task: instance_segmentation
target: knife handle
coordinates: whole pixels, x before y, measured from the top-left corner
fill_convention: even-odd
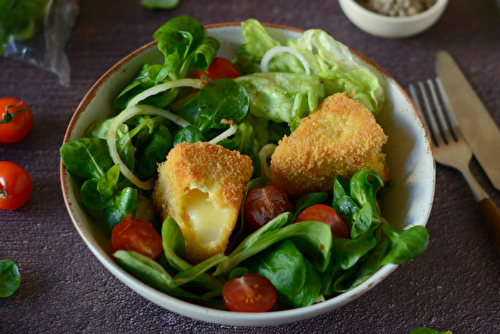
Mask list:
[[[490,198],[486,198],[478,202],[478,206],[492,238],[499,253],[500,253],[500,210]]]

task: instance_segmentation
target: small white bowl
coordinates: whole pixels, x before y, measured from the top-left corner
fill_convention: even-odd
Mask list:
[[[407,94],[395,80],[375,64],[356,52],[352,51],[356,61],[372,70],[378,77],[385,91],[386,102],[377,120],[383,128],[389,139],[383,149],[386,154],[391,176],[394,181],[392,190],[379,199],[385,209],[384,216],[397,230],[412,224],[425,226],[431,211],[434,196],[435,182],[435,167],[428,134],[422,119],[413,103]],[[239,313],[213,309],[193,304],[174,298],[147,285],[129,274],[114,261],[111,255],[109,238],[99,224],[85,212],[79,194],[79,186],[61,162],[60,167],[62,191],[69,214],[79,234],[99,261],[115,276],[136,292],[151,301],[171,311],[196,319],[220,324],[240,326],[262,326],[283,324],[317,316],[331,311],[356,299],[379,283],[398,267],[395,265],[386,265],[366,281],[352,290],[320,303],[301,308],[265,313]],[[86,95],[78,107],[69,125],[63,143],[82,137],[88,126],[94,122],[115,115],[112,103],[117,94],[136,76],[143,63],[163,63],[163,56],[153,42],[133,52],[118,63],[99,79]],[[206,26],[206,34],[222,41],[218,55],[229,59],[233,58],[243,41],[240,23],[228,23]],[[266,29],[272,37],[284,42],[286,38],[300,38],[303,31],[289,27],[266,24]]]
[[[352,23],[362,30],[370,34],[380,37],[392,39],[411,37],[420,33],[430,28],[442,15],[448,3],[448,0],[437,0],[435,4],[428,9],[416,15],[404,17],[392,17],[376,13],[367,9],[354,0],[339,0],[340,7],[344,13]]]

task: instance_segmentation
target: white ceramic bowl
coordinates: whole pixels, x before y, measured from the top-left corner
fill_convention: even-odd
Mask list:
[[[425,11],[413,16],[403,17],[391,17],[373,12],[367,9],[354,0],[339,0],[340,7],[344,13],[352,23],[362,30],[370,34],[380,37],[393,39],[410,37],[418,34],[430,28],[442,15],[448,3],[448,0],[437,0],[435,4]]]
[[[428,134],[422,120],[410,98],[394,79],[367,59],[353,51],[357,61],[371,69],[379,78],[385,90],[387,102],[378,119],[389,138],[388,142],[384,147],[395,186],[391,192],[380,200],[386,209],[385,215],[390,223],[399,229],[411,224],[425,225],[430,213],[434,195],[435,169]],[[98,259],[111,273],[136,292],[153,302],[172,311],[192,318],[220,324],[246,326],[257,326],[274,325],[291,322],[313,317],[333,310],[356,299],[379,283],[398,267],[394,265],[386,265],[365,282],[352,290],[324,302],[303,308],[265,313],[237,313],[212,309],[192,304],[172,297],[156,290],[143,283],[122,269],[111,257],[109,240],[105,233],[84,210],[80,199],[78,186],[61,163],[60,168],[63,195],[70,216],[77,230],[90,249]],[[86,128],[94,121],[109,117],[115,113],[111,103],[117,95],[136,75],[143,63],[162,63],[163,55],[156,49],[156,43],[150,43],[129,55],[107,72],[89,91],[77,109],[69,125],[64,140],[66,142],[82,137]],[[232,59],[243,40],[239,22],[206,26],[207,35],[218,38],[221,42],[220,56]],[[288,27],[273,25],[265,25],[270,34],[275,38],[284,41],[287,37],[300,38],[302,31]]]

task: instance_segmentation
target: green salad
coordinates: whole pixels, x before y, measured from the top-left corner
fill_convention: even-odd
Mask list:
[[[0,3],[0,54],[3,53],[3,45],[10,40],[26,40],[31,38],[35,33],[38,20],[43,17],[44,14],[49,3],[49,0],[2,0]]]
[[[163,64],[144,64],[134,80],[128,84],[114,100],[115,117],[95,122],[86,131],[84,137],[64,144],[60,151],[64,167],[81,183],[80,196],[87,213],[111,235],[117,226],[125,220],[137,219],[147,222],[157,231],[160,254],[152,256],[129,249],[114,249],[113,257],[126,270],[145,283],[174,297],[212,308],[236,310],[229,306],[224,294],[229,282],[254,274],[267,278],[276,294],[275,302],[265,310],[277,310],[301,307],[325,300],[352,289],[365,281],[386,264],[404,264],[418,257],[427,248],[428,234],[424,226],[414,226],[400,231],[396,230],[384,219],[377,201],[377,192],[384,186],[382,178],[373,170],[360,170],[350,180],[337,175],[332,192],[309,193],[292,202],[292,209],[279,215],[257,230],[248,232],[243,209],[226,251],[194,265],[186,261],[185,239],[177,222],[171,216],[162,222],[152,208],[151,195],[158,164],[163,162],[171,149],[181,143],[211,142],[251,157],[254,170],[252,179],[247,185],[246,194],[269,185],[270,181],[265,172],[268,159],[259,154],[266,145],[274,144],[297,129],[301,119],[313,112],[325,97],[341,92],[355,93],[352,97],[377,116],[384,103],[384,93],[376,76],[368,69],[356,63],[349,49],[321,30],[306,30],[301,39],[289,39],[284,46],[271,37],[259,22],[252,19],[242,22],[243,43],[231,65],[238,71],[226,65],[223,78],[204,78],[216,61],[220,42],[206,34],[203,25],[193,17],[183,16],[172,19],[160,27],[154,35],[158,48],[165,55]],[[342,218],[348,231],[346,237],[334,237],[330,226],[320,221],[296,221],[302,211],[319,203],[333,208]]]

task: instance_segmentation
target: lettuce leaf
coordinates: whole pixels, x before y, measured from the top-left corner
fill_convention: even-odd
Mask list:
[[[235,62],[236,66],[238,67],[241,74],[248,74],[260,72],[260,62],[265,53],[272,48],[280,45],[280,43],[269,36],[269,35],[260,23],[254,19],[248,19],[241,24],[244,41],[239,50]]]
[[[325,79],[325,87],[327,96],[339,92],[346,92],[349,94],[355,93],[354,98],[377,116],[384,102],[384,95],[383,90],[376,76],[367,68],[355,62],[353,56],[348,47],[336,41],[324,31],[317,29],[306,30],[301,39],[295,40],[289,39],[287,42],[288,46],[294,49],[302,54],[308,63],[313,73]]]
[[[348,47],[336,41],[324,31],[317,29],[312,29],[304,32],[303,37],[296,40],[288,39],[286,45],[300,53],[306,60],[314,77],[323,79],[325,93],[323,97],[339,92],[355,93],[352,97],[376,115],[380,112],[384,102],[384,92],[376,76],[368,68],[357,63]],[[251,19],[242,23],[244,42],[234,62],[244,74],[260,72],[260,63],[265,53],[272,48],[281,44],[269,35],[258,21]],[[269,71],[303,74],[304,70],[302,63],[294,56],[286,53],[275,55],[269,64]],[[254,115],[267,117],[278,122],[276,115],[282,112],[267,109],[268,115],[258,115],[251,111]],[[287,121],[285,117],[281,116],[281,121]],[[303,113],[304,117],[309,113]]]
[[[266,118],[277,123],[287,122],[293,132],[300,124],[300,120],[316,109],[319,103],[325,96],[325,87],[323,81],[320,77],[316,76],[302,74],[273,72],[271,73],[257,73],[240,77],[235,79],[236,82],[245,88],[250,98],[250,112],[253,116]]]

